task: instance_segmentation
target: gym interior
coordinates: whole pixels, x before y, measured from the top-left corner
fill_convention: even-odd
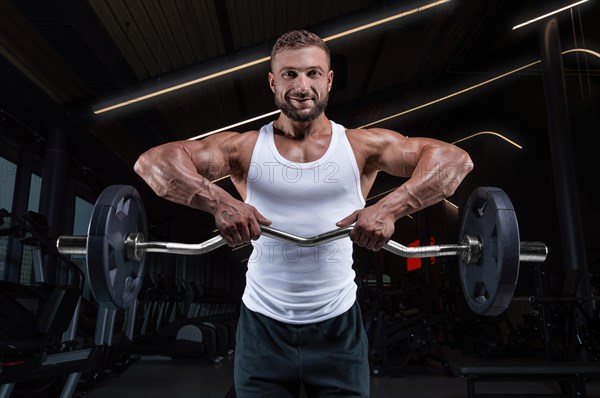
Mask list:
[[[234,397],[233,372],[236,344],[235,333],[251,246],[209,245],[219,239],[212,215],[160,199],[132,169],[137,158],[148,149],[173,140],[199,140],[226,130],[241,132],[256,129],[278,116],[267,80],[270,50],[279,35],[293,29],[308,29],[326,39],[335,76],[327,110],[328,117],[349,128],[384,127],[409,136],[425,136],[453,143],[467,151],[476,167],[449,199],[395,222],[395,250],[369,251],[355,245],[353,256],[358,298],[368,339],[372,397],[600,397],[600,322],[597,295],[600,285],[599,207],[594,184],[600,180],[600,164],[595,145],[600,126],[600,6],[597,0],[424,0],[284,0],[0,0],[0,397]],[[366,201],[368,206],[403,184],[403,179],[380,172]],[[236,197],[240,197],[229,178],[212,181]],[[464,237],[485,235],[482,246],[472,245]],[[492,217],[479,217],[493,207]]]

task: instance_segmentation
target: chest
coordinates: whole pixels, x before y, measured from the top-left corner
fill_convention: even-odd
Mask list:
[[[294,208],[310,202],[318,197],[320,203],[330,203],[334,207],[338,205],[340,200],[351,200],[353,207],[357,205],[360,180],[356,177],[359,175],[353,155],[348,146],[337,136],[324,140],[306,140],[290,142],[288,138],[279,140],[271,135],[272,141],[268,140],[262,145],[257,145],[252,161],[247,174],[247,182],[252,188],[251,201],[264,207],[283,206],[287,208]]]
[[[291,162],[298,163],[304,163],[315,162],[323,157],[331,144],[332,138],[331,134],[327,134],[298,138],[292,138],[278,134],[274,134],[273,139],[276,150],[282,157]]]

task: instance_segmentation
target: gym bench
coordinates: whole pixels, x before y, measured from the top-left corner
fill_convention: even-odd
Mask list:
[[[591,380],[597,380],[600,375],[600,363],[580,362],[549,362],[545,361],[533,362],[522,361],[509,363],[502,362],[488,363],[464,364],[454,366],[456,374],[467,381],[468,398],[498,398],[521,397],[535,398],[550,397],[563,397],[582,398],[586,397],[586,383]],[[543,381],[558,382],[561,388],[561,393],[532,393],[506,392],[475,394],[475,382],[487,382],[501,381],[518,381],[522,382]]]

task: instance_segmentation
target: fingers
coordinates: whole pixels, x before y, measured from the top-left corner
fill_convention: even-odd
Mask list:
[[[350,239],[359,246],[367,249],[376,251],[380,250],[391,237],[394,231],[394,221],[391,219],[383,218],[372,214],[366,209],[357,210],[335,224],[339,227],[343,227],[355,224],[349,234]]]
[[[229,210],[221,214],[215,218],[219,231],[229,246],[233,247],[248,243],[259,238],[262,232],[260,226],[261,224],[270,225],[271,221],[265,217],[252,206],[239,202],[242,204],[236,204],[235,211]]]
[[[256,220],[257,220],[259,224],[265,225],[269,225],[272,223],[271,220],[270,220],[264,216],[255,208],[253,208]]]
[[[345,227],[351,225],[357,221],[360,211],[357,210],[348,216],[337,222],[336,225],[339,227]]]
[[[260,236],[262,232],[259,225],[270,225],[271,221],[267,218],[262,215],[257,209],[253,207],[254,215],[254,219],[250,226],[250,236],[252,240],[257,240]]]
[[[230,247],[234,247],[242,244],[246,241],[243,236],[243,232],[240,231],[238,226],[234,225],[230,225],[226,231],[221,231],[221,234],[225,239]]]
[[[354,243],[369,250],[379,251],[390,238],[391,234],[387,226],[375,224],[376,225],[370,224],[363,226],[356,224],[350,234],[350,237]]]
[[[233,247],[248,243],[258,235],[260,237],[260,228],[255,220],[251,219],[246,222],[241,222],[230,225],[224,230],[221,230],[221,234],[225,239],[229,246]]]

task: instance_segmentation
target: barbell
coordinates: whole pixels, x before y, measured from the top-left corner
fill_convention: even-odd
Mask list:
[[[459,272],[463,292],[469,308],[477,314],[490,316],[502,313],[512,301],[518,278],[520,262],[545,262],[548,252],[546,245],[540,242],[521,242],[516,215],[512,204],[505,192],[498,188],[483,187],[475,190],[469,197],[464,210],[459,234],[460,244],[449,244],[415,247],[406,247],[390,239],[382,248],[405,258],[420,258],[444,256],[458,256]],[[137,297],[144,277],[144,259],[146,253],[166,253],[188,255],[202,255],[226,244],[225,239],[219,235],[199,244],[188,244],[172,242],[147,241],[147,222],[143,204],[139,194],[134,187],[123,185],[113,185],[106,188],[96,201],[88,228],[88,234],[79,236],[65,235],[59,237],[56,244],[59,252],[66,255],[84,255],[87,279],[94,298],[109,308],[118,309],[128,308]],[[310,237],[298,236],[261,224],[262,234],[295,245],[304,247],[315,246],[347,237],[353,226],[341,228]]]

